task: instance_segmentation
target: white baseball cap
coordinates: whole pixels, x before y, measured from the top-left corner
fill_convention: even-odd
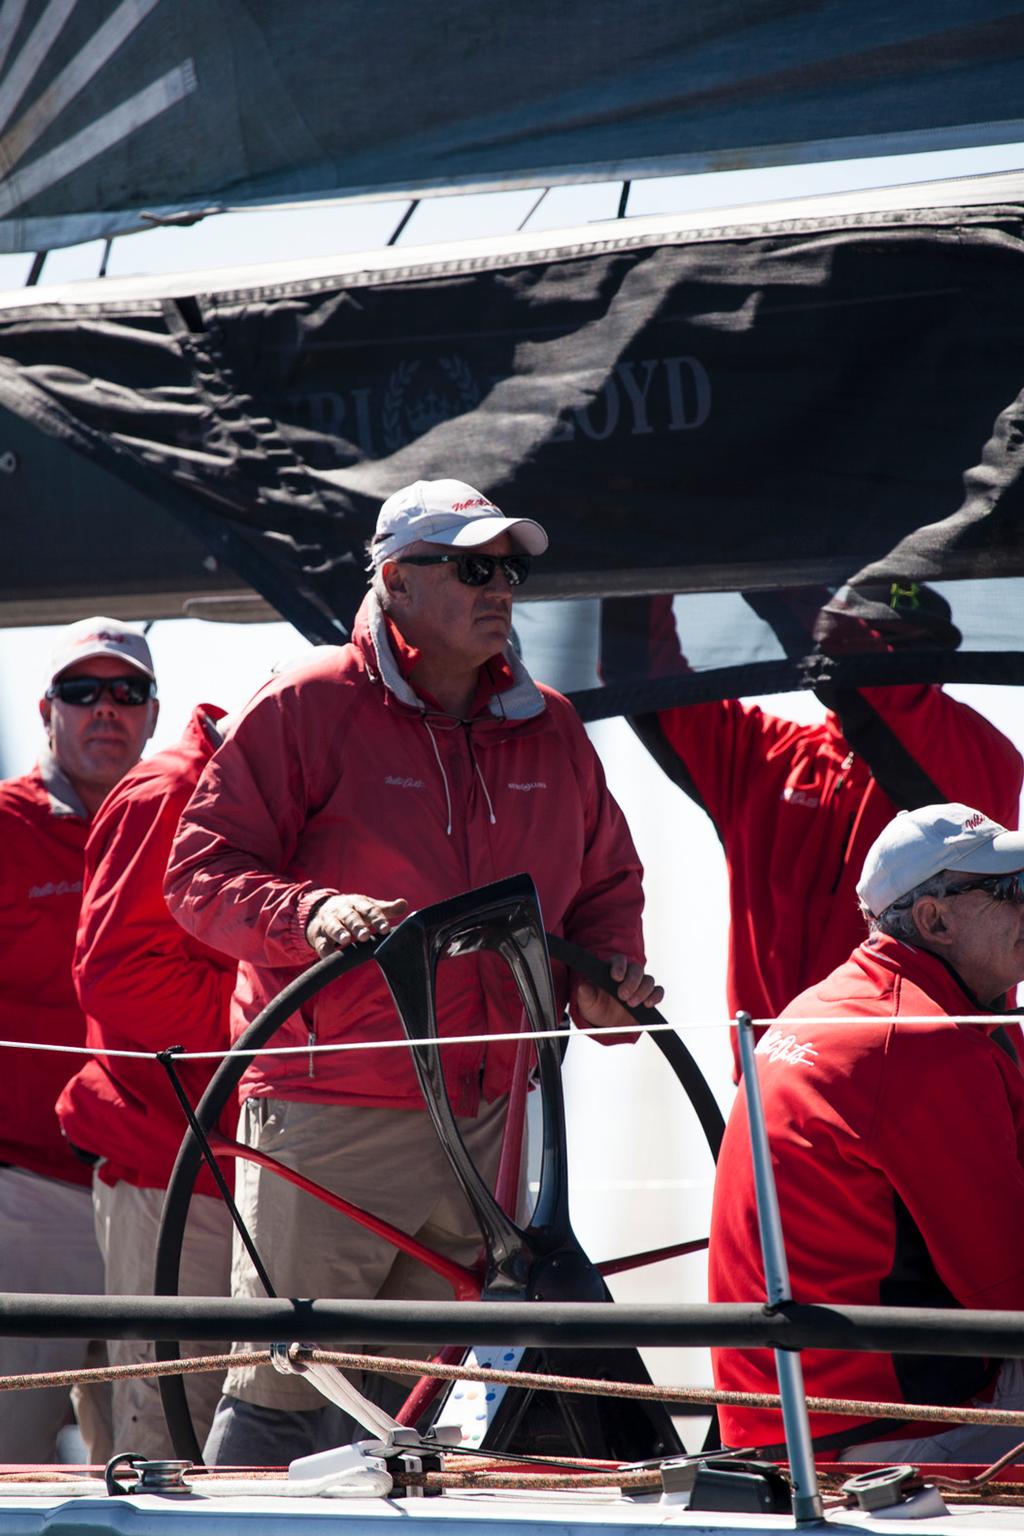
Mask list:
[[[430,481],[417,481],[397,491],[385,501],[380,511],[370,548],[372,563],[377,568],[410,545],[421,541],[463,549],[472,549],[506,533],[514,538],[519,548],[532,555],[541,555],[548,547],[548,537],[541,525],[530,519],[506,517],[492,501],[464,482],[452,478]]]
[[[62,631],[50,660],[50,685],[71,665],[100,656],[115,656],[125,661],[127,665],[153,679],[154,671],[150,649],[142,630],[107,617],[95,616],[72,623]]]
[[[974,809],[959,803],[945,803],[901,812],[885,827],[868,852],[857,888],[858,897],[871,914],[877,916],[924,881],[946,869],[957,869],[965,874],[1002,875],[1024,869],[1024,832],[1009,830]]]

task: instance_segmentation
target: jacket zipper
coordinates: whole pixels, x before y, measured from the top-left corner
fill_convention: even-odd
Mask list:
[[[850,814],[844,836],[840,847],[838,864],[834,880],[830,889],[830,894],[835,894],[838,889],[841,880],[856,817],[855,808]],[[854,760],[854,754],[852,750],[843,761],[833,792],[833,798],[844,788]]]
[[[316,1029],[308,1026],[307,1031],[308,1063],[308,1075],[309,1079],[313,1079],[315,1075],[315,1059],[313,1049],[317,1041]]]
[[[467,794],[471,793],[477,779],[487,807],[489,820],[493,826],[495,820],[494,811],[488,790],[478,763],[472,737],[472,720],[463,720],[462,725],[470,778]],[[487,1066],[487,1036],[485,1032],[480,1038],[479,1054],[479,1064],[477,1073],[476,1090],[482,1099],[483,1089]],[[473,1079],[471,1072],[463,1072],[461,1076],[468,1090],[472,1093]],[[469,852],[468,843],[466,849],[467,867],[467,879],[470,875],[468,863]],[[468,1049],[462,1046],[461,1051]]]

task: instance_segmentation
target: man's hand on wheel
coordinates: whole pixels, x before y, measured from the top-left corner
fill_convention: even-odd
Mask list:
[[[576,995],[576,1009],[582,1020],[591,1027],[626,1026],[633,1022],[625,1007],[656,1007],[663,999],[664,991],[638,962],[629,962],[625,955],[617,954],[610,959],[611,976],[617,987],[616,997],[584,981],[580,983]]]
[[[321,958],[346,948],[353,943],[364,943],[374,938],[381,938],[390,932],[394,923],[407,914],[409,903],[404,899],[384,900],[358,894],[339,894],[328,898],[316,909],[306,928],[306,940]]]

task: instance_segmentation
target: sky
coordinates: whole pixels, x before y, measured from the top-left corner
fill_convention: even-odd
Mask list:
[[[636,1046],[609,1048],[582,1041],[570,1048],[566,1076],[574,1183],[574,1219],[585,1246],[597,1258],[706,1233],[712,1169],[691,1115],[648,1040]],[[732,1097],[723,999],[727,932],[726,879],[721,849],[708,819],[659,773],[622,720],[591,728],[611,785],[627,817],[646,870],[646,930],[650,966],[667,987],[665,1011],[703,1067],[724,1108]],[[225,214],[186,229],[156,230],[115,240],[107,264],[111,277],[369,250],[384,245],[408,206],[397,202]],[[639,181],[631,189],[627,215],[670,213],[782,197],[1020,168],[1024,163],[1024,145],[997,148]],[[176,739],[197,701],[239,709],[276,663],[299,655],[307,645],[287,624],[234,625],[182,620],[155,622],[150,633],[163,704],[153,750]],[[506,233],[521,226],[535,232],[615,217],[621,188],[617,184],[434,198],[420,204],[402,234],[401,246]],[[47,661],[55,630],[0,630],[0,776],[26,771],[41,744],[37,702],[47,679]],[[699,1298],[704,1282],[699,1255],[617,1283],[617,1294],[630,1299]],[[959,687],[949,690],[987,714],[1018,743],[1024,743],[1024,705],[1018,689]],[[100,242],[51,253],[44,264],[40,287],[97,276],[103,248]],[[820,718],[821,708],[809,693],[758,700],[765,707],[799,719]],[[0,256],[0,290],[23,284],[30,256]],[[671,1366],[676,1380],[706,1380],[705,1361]],[[473,483],[471,463],[451,470]]]

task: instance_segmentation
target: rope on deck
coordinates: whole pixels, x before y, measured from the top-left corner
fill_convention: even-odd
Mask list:
[[[352,1371],[464,1381],[526,1389],[694,1406],[737,1406],[778,1410],[782,1402],[777,1394],[725,1391],[707,1387],[687,1387],[599,1380],[551,1374],[443,1364],[426,1360],[314,1349],[303,1349],[298,1359]],[[270,1366],[271,1352],[264,1349],[185,1358],[181,1360],[0,1376],[0,1391],[98,1383],[130,1379],[224,1371],[235,1366]],[[869,1419],[880,1418],[910,1421],[1017,1427],[1024,1429],[1024,1411],[985,1408],[864,1401],[807,1396],[809,1411]]]

